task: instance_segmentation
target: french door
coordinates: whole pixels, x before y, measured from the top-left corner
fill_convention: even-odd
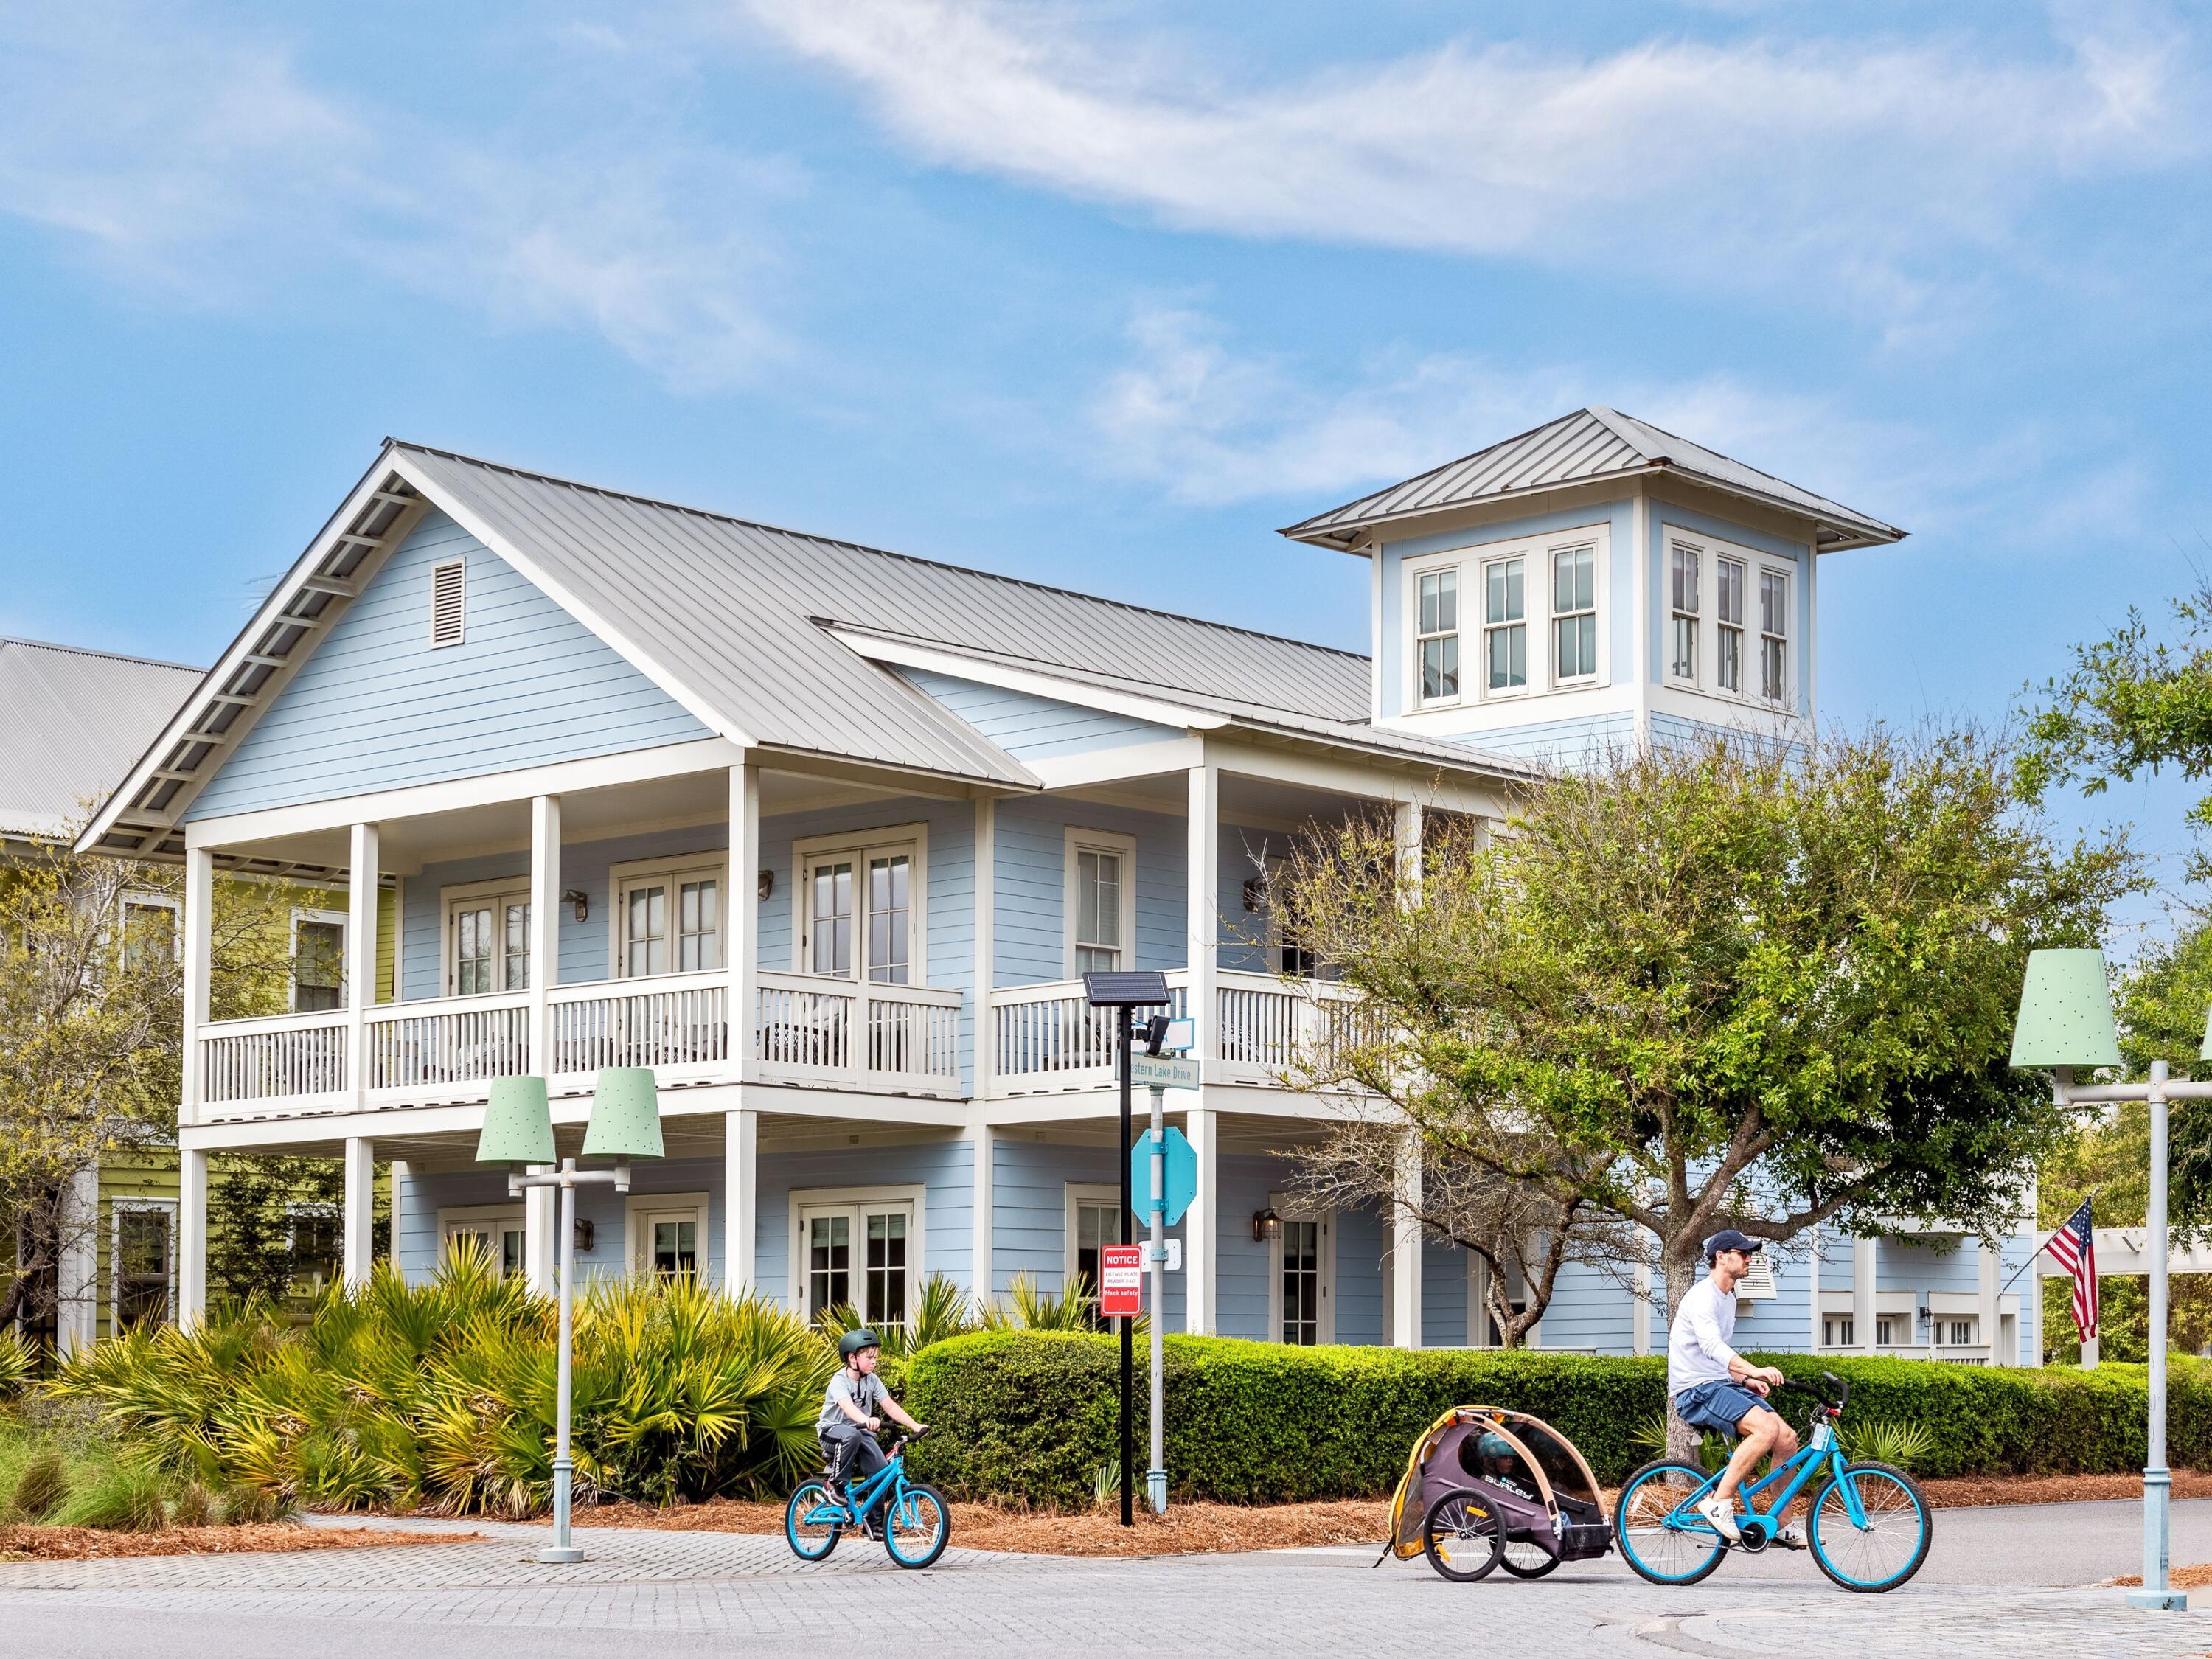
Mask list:
[[[800,1212],[802,1294],[806,1317],[811,1322],[841,1304],[852,1304],[864,1322],[874,1326],[903,1326],[908,1321],[913,1269],[914,1205],[906,1200],[804,1206]]]

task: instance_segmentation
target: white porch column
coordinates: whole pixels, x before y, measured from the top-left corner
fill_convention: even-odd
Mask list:
[[[559,796],[544,795],[532,798],[530,883],[529,967],[530,996],[528,1048],[524,1071],[550,1077],[558,1067],[552,1039],[550,992],[558,983],[559,919],[562,884],[561,866],[562,804]]]
[[[1397,1199],[1389,1218],[1390,1241],[1387,1318],[1389,1344],[1401,1348],[1419,1348],[1422,1345],[1422,1233],[1414,1209],[1422,1200],[1422,1147],[1419,1131],[1409,1124],[1401,1131],[1397,1145],[1395,1180]]]
[[[1649,1262],[1638,1262],[1634,1273],[1632,1316],[1632,1352],[1638,1357],[1649,1356],[1651,1352],[1651,1316],[1652,1270]]]
[[[532,1293],[549,1297],[557,1294],[558,1227],[558,1192],[550,1187],[525,1188],[524,1271],[526,1282]],[[550,1173],[554,1165],[531,1165],[528,1172],[534,1175]]]
[[[350,1288],[366,1284],[372,1270],[374,1164],[374,1143],[367,1138],[353,1137],[344,1142],[343,1167],[343,1181],[342,1230],[343,1282]]]
[[[389,1163],[389,1235],[387,1259],[395,1271],[402,1270],[410,1166],[405,1161],[394,1159]]]
[[[183,927],[184,937],[180,1126],[195,1125],[204,1085],[204,1072],[198,1049],[199,1030],[210,1017],[214,854],[208,848],[191,848],[185,853]]]
[[[180,1149],[177,1249],[177,1303],[174,1322],[187,1329],[196,1326],[204,1319],[207,1299],[208,1187],[208,1155],[205,1151],[187,1146]]]
[[[995,1043],[990,998],[994,986],[995,950],[995,800],[987,797],[975,801],[972,983],[972,1098],[981,1100],[992,1096]],[[978,1292],[988,1297],[988,1285],[979,1284]]]
[[[2002,1249],[1985,1243],[1978,1243],[1978,1329],[1982,1343],[1987,1347],[1990,1365],[2016,1364],[2017,1353],[2003,1353],[2000,1344],[1999,1290],[2002,1269]]]
[[[348,1024],[348,1085],[358,1109],[366,1109],[371,1082],[366,1013],[374,1002],[378,925],[379,827],[373,823],[355,823],[349,831],[349,911],[345,945]],[[365,1269],[367,1256],[365,1247],[362,1260]]]
[[[989,1307],[994,1297],[994,1252],[995,1204],[994,1188],[995,1129],[987,1123],[976,1122],[971,1127],[970,1139],[973,1158],[971,1214],[971,1294],[977,1307]]]
[[[64,1358],[93,1344],[96,1335],[99,1308],[98,1260],[100,1173],[96,1162],[76,1170],[63,1192],[58,1216],[58,1255],[56,1273],[56,1328],[58,1349]]]
[[[1218,1069],[1216,975],[1219,927],[1219,773],[1218,764],[1209,759],[1188,772],[1187,854],[1187,956],[1188,963],[1188,1014],[1194,1022],[1202,1083],[1214,1080]]]
[[[1216,1288],[1220,1218],[1218,1190],[1218,1112],[1202,1107],[1190,1109],[1186,1115],[1186,1133],[1196,1156],[1196,1193],[1184,1218],[1184,1255],[1187,1333],[1212,1335],[1218,1332]]]
[[[1857,1237],[1853,1242],[1853,1314],[1855,1346],[1861,1353],[1869,1355],[1876,1353],[1876,1294],[1878,1239]]]
[[[1397,854],[1399,874],[1404,896],[1417,904],[1419,901],[1423,878],[1425,815],[1423,807],[1417,802],[1399,802],[1394,805],[1394,841]]]
[[[1823,1346],[1820,1276],[1822,1245],[1822,1230],[1817,1224],[1809,1234],[1810,1248],[1808,1257],[1809,1280],[1808,1294],[1809,1328],[1807,1352],[1818,1354]]]
[[[725,1288],[732,1297],[757,1288],[757,1111],[742,1108],[726,1113],[724,1234],[723,1245]]]
[[[756,1039],[758,961],[758,875],[760,861],[759,800],[760,768],[749,760],[729,768],[728,901],[726,907],[729,1060],[741,1082],[754,1080],[758,1075]],[[799,903],[795,876],[792,904]]]

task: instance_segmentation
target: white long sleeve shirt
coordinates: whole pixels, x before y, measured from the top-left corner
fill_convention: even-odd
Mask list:
[[[1731,1344],[1736,1316],[1736,1302],[1733,1293],[1723,1293],[1710,1273],[1686,1294],[1671,1321],[1667,1387],[1670,1400],[1684,1390],[1710,1382],[1729,1380],[1730,1362],[1739,1358]]]

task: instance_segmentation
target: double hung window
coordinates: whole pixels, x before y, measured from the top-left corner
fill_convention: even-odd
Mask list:
[[[1720,690],[1741,696],[1744,690],[1744,638],[1746,567],[1742,562],[1722,557],[1717,561],[1717,618],[1716,684]]]
[[[1419,578],[1418,644],[1420,682],[1419,696],[1422,702],[1449,701],[1459,695],[1458,571],[1455,567],[1423,574]]]
[[[799,964],[802,970],[822,975],[901,985],[921,982],[919,920],[921,846],[918,838],[866,845],[815,845],[801,850]]]
[[[1073,977],[1090,972],[1126,969],[1134,966],[1134,890],[1136,844],[1133,837],[1115,832],[1070,828],[1066,833],[1065,867],[1067,973]]]
[[[114,1284],[112,1295],[112,1319],[117,1328],[164,1320],[167,1316],[173,1264],[173,1212],[167,1203],[118,1203],[114,1209],[113,1237]]]
[[[1553,552],[1553,678],[1558,681],[1594,678],[1597,672],[1597,631],[1595,549],[1588,546]]]
[[[136,893],[125,895],[121,905],[123,965],[127,973],[137,973],[176,958],[181,945],[178,924],[179,908],[175,901],[160,895]]]
[[[449,994],[465,996],[528,989],[530,981],[530,896],[526,884],[505,891],[481,889],[448,898]]]
[[[1699,589],[1700,555],[1698,549],[1677,544],[1671,548],[1671,584],[1672,647],[1668,673],[1675,679],[1694,683],[1697,678],[1700,601]]]
[[[1522,689],[1527,684],[1526,560],[1518,557],[1492,562],[1484,566],[1484,653],[1486,690],[1495,692]]]
[[[1761,623],[1760,696],[1769,702],[1780,702],[1788,699],[1787,661],[1789,581],[1785,574],[1770,570],[1760,571]]]
[[[291,1007],[295,1012],[330,1011],[343,1007],[344,999],[344,947],[347,921],[343,912],[295,910],[292,914]]]
[[[617,971],[622,978],[714,970],[723,967],[724,870],[718,863],[626,867],[617,872],[615,917]]]

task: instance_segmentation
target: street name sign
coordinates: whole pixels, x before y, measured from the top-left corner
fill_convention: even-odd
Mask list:
[[[1197,1090],[1200,1085],[1200,1063],[1196,1059],[1185,1056],[1138,1054],[1131,1055],[1132,1081],[1136,1086]]]

